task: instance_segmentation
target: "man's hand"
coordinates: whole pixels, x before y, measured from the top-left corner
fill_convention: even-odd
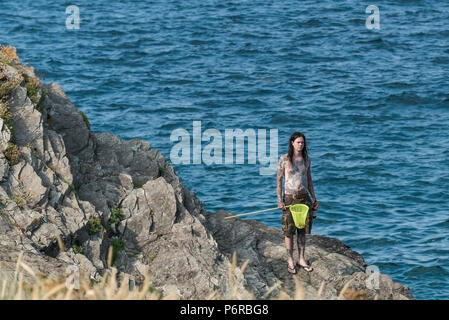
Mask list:
[[[313,218],[314,219],[316,219],[317,215],[316,213],[319,207],[319,203],[316,199],[312,206]]]
[[[282,210],[286,210],[286,209],[285,205],[283,201],[278,201],[278,208]]]
[[[319,203],[316,199],[312,206],[312,209],[315,211],[317,211],[319,207]]]

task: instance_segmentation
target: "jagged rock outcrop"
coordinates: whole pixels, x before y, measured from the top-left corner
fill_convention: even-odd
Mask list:
[[[236,251],[240,266],[249,258],[249,266],[236,284],[241,298],[257,297],[262,298],[268,289],[278,283],[290,294],[295,286],[292,276],[286,273],[285,254],[280,231],[254,221],[222,220],[231,213],[222,212],[214,213],[206,212],[198,198],[184,187],[168,160],[146,142],[138,139],[124,140],[112,134],[91,131],[86,116],[73,105],[57,83],[44,84],[35,76],[32,68],[24,66],[9,48],[10,60],[0,54],[0,189],[0,262],[3,272],[13,272],[18,253],[24,251],[24,261],[38,271],[57,277],[63,275],[67,266],[76,265],[92,279],[98,279],[108,266],[108,248],[113,247],[113,264],[122,274],[129,274],[138,283],[148,273],[155,288],[165,294],[174,288],[182,299],[205,299],[218,290],[225,298],[229,291],[228,272],[231,266],[231,254]],[[311,274],[298,274],[309,298],[314,298],[324,280],[323,298],[334,299],[347,281],[353,280],[353,288],[361,289],[367,276],[365,272],[366,265],[362,257],[337,240],[311,235],[308,240],[307,255],[316,270]],[[382,275],[379,290],[370,292],[370,298],[376,295],[382,299],[398,299],[413,298],[407,288]],[[233,277],[237,279],[240,270],[238,266]],[[271,295],[279,294],[279,289],[274,289]],[[58,245],[58,237],[62,240],[63,246]]]
[[[21,155],[16,159],[8,159],[1,153],[0,210],[0,243],[2,272],[15,271],[9,252],[25,251],[25,257],[32,256],[30,267],[61,276],[68,265],[77,265],[93,279],[98,279],[107,267],[108,250],[111,245],[115,251],[113,264],[122,273],[127,273],[137,281],[141,281],[146,273],[150,274],[153,285],[163,293],[175,287],[180,297],[189,299],[206,297],[218,289],[225,293],[227,289],[227,274],[230,264],[229,259],[219,251],[218,246],[204,226],[203,207],[193,193],[185,188],[166,159],[146,142],[136,139],[125,141],[109,133],[97,133],[90,131],[87,119],[69,100],[60,86],[55,83],[43,84],[36,78],[32,68],[25,67],[17,59],[8,64],[0,62],[0,85],[8,84],[8,92],[1,97],[3,110],[11,115],[1,120],[0,149],[4,151],[13,145]],[[61,250],[56,239],[59,235],[66,250]],[[244,281],[239,284],[244,297]],[[37,84],[31,94],[31,82]]]
[[[325,299],[336,299],[344,287],[349,282],[349,288],[364,293],[366,299],[396,299],[400,300],[413,298],[410,289],[394,282],[389,276],[382,274],[374,275],[366,272],[367,265],[362,256],[337,239],[314,235],[306,235],[306,247],[305,256],[315,270],[310,273],[300,269],[296,275],[288,274],[286,266],[286,256],[283,237],[281,231],[254,220],[224,219],[233,215],[228,212],[220,210],[216,213],[207,212],[207,227],[218,244],[221,251],[229,256],[237,249],[239,264],[242,264],[246,259],[250,261],[245,272],[248,287],[252,289],[256,296],[262,297],[271,287],[277,284],[281,284],[289,295],[293,295],[296,289],[293,278],[297,277],[300,281],[307,299],[313,299],[319,296]],[[295,249],[294,254],[295,261],[299,260]],[[320,287],[324,287],[319,295]],[[278,294],[275,290],[274,297]]]

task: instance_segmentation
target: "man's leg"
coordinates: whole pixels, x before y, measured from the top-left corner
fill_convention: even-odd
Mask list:
[[[282,229],[284,236],[284,241],[287,253],[287,258],[288,262],[289,272],[294,273],[296,272],[293,257],[293,240],[294,224],[289,208],[283,211],[282,220]],[[291,204],[291,198],[286,194],[284,201],[285,205]]]
[[[293,242],[292,235],[288,236],[285,236],[285,245],[287,253],[288,266],[292,269],[294,268],[293,251]]]
[[[299,260],[299,264],[303,266],[307,264],[306,263],[304,256],[305,246],[305,237],[306,231],[305,233],[305,228],[298,230],[297,240],[298,254]]]
[[[298,236],[297,241],[298,249],[299,261],[299,265],[304,268],[305,271],[309,272],[313,271],[313,267],[309,266],[304,256],[305,248],[305,238],[306,232],[305,228],[298,230]]]

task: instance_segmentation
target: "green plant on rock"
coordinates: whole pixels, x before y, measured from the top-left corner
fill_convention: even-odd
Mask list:
[[[30,99],[34,105],[35,105],[37,110],[42,113],[43,109],[43,105],[46,97],[46,92],[45,88],[41,85],[41,83],[39,79],[35,77],[31,77],[23,73],[23,76],[25,80],[25,86],[27,90],[27,94]]]
[[[84,248],[81,246],[75,245],[77,244],[72,244],[72,248],[75,254],[80,254],[84,255]]]
[[[10,166],[13,166],[19,163],[19,162],[21,155],[19,148],[17,146],[10,142],[8,142],[8,144],[7,148],[4,153],[6,158],[7,159]]]
[[[116,233],[114,229],[113,231],[112,224],[113,226],[113,223],[116,228],[120,223],[124,216],[121,209],[119,208],[114,208],[112,209],[111,210],[111,214],[108,223],[108,228],[111,232]]]
[[[159,166],[159,176],[163,176],[165,172],[165,167],[161,166]]]
[[[88,234],[90,235],[94,235],[100,232],[102,227],[101,224],[100,218],[98,217],[90,219],[88,221],[87,227],[88,225]]]
[[[24,73],[25,81],[25,85],[27,90],[27,94],[31,101],[36,105],[40,100],[39,96],[39,92],[40,84],[38,79],[36,78],[31,77],[27,76]]]
[[[159,254],[157,252],[152,254],[149,256],[149,259],[151,263],[157,256]]]
[[[90,130],[90,123],[87,117],[83,111],[80,111],[80,112],[85,123],[88,129]]]
[[[41,96],[37,104],[36,109],[40,112],[42,113],[43,111],[43,106],[46,96],[46,91],[44,87],[42,87],[41,90]]]

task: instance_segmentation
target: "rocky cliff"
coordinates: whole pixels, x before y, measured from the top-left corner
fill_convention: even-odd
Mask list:
[[[87,276],[97,281],[110,264],[117,268],[120,276],[127,274],[138,284],[148,272],[154,287],[163,294],[174,290],[181,299],[205,299],[218,292],[222,298],[229,296],[231,277],[235,296],[243,298],[266,298],[293,295],[298,282],[304,289],[305,298],[337,299],[343,287],[364,292],[365,298],[396,299],[409,299],[413,297],[409,289],[385,275],[379,275],[379,289],[366,290],[366,263],[360,255],[338,240],[315,235],[307,236],[306,256],[315,269],[312,273],[301,271],[296,275],[287,274],[285,252],[281,231],[253,220],[223,219],[232,213],[221,211],[214,213],[206,211],[195,194],[185,188],[167,159],[145,141],[134,139],[126,141],[112,134],[92,131],[86,116],[71,103],[58,83],[43,84],[35,75],[33,68],[23,65],[11,47],[0,47],[0,256],[1,271],[6,275],[15,271],[18,254],[23,251],[23,261],[37,271],[55,278],[63,277],[67,266],[76,265]],[[232,255],[236,251],[238,268],[232,269]],[[238,277],[244,262],[248,261],[242,277]]]

